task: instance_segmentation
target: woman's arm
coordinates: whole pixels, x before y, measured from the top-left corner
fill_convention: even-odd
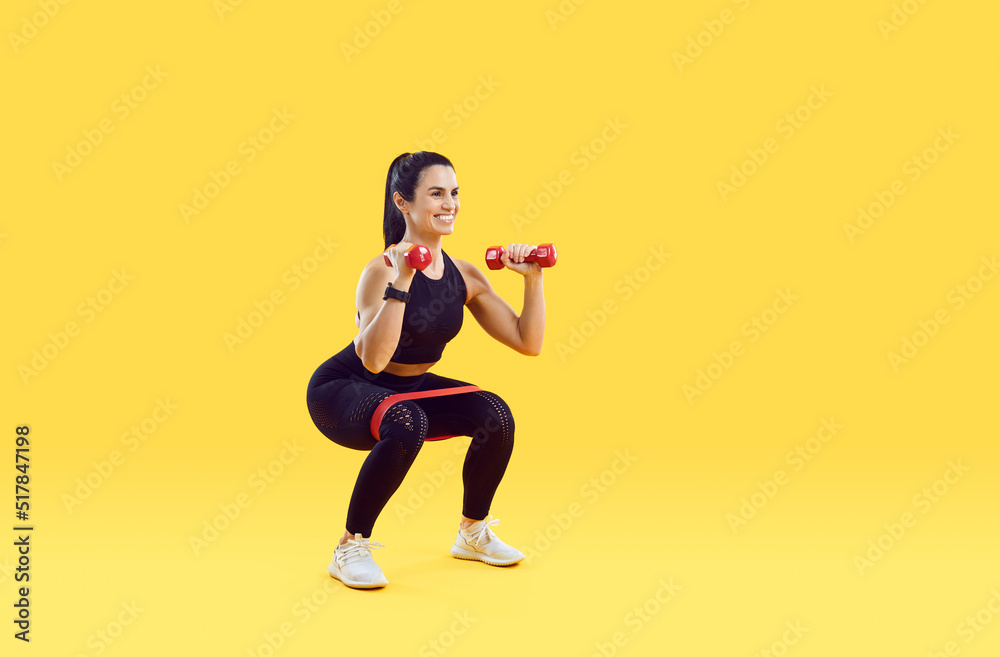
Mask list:
[[[383,300],[386,283],[391,281],[393,288],[407,292],[416,272],[404,263],[402,253],[409,244],[405,242],[390,248],[388,255],[396,264],[395,268],[386,267],[381,255],[369,262],[362,273],[358,285],[356,301],[360,316],[358,322],[359,332],[355,341],[356,351],[365,368],[374,373],[381,372],[389,362],[399,342],[405,305],[402,301],[391,298]]]
[[[544,335],[545,312],[542,268],[536,263],[528,263],[520,261],[533,247],[529,245],[510,245],[501,258],[506,267],[524,275],[524,300],[521,315],[517,314],[511,306],[495,292],[484,273],[470,264],[462,261],[462,272],[469,283],[471,297],[466,304],[475,319],[491,337],[525,355],[536,356],[540,354]]]

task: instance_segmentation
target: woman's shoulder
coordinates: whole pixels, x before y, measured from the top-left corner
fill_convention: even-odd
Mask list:
[[[465,277],[467,272],[471,273],[471,270],[476,269],[469,262],[452,256],[446,252],[442,251],[442,252],[455,266]]]
[[[363,299],[374,299],[382,296],[382,291],[386,283],[393,280],[393,267],[387,266],[381,254],[366,263],[358,278],[357,291],[359,302]]]

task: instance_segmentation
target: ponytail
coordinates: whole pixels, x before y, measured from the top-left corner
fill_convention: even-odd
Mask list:
[[[443,165],[454,168],[451,162],[444,156],[433,152],[419,151],[412,153],[404,153],[395,158],[389,168],[387,176],[383,228],[385,248],[402,241],[406,228],[404,216],[393,200],[394,192],[399,192],[403,199],[409,202],[414,200],[416,190],[425,168],[435,165]]]

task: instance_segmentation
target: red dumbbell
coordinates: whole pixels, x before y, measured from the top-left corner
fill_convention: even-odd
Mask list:
[[[557,256],[556,250],[554,244],[542,244],[531,251],[529,255],[525,257],[525,262],[536,262],[542,267],[551,267],[556,264]],[[501,256],[505,249],[501,246],[494,246],[487,249],[485,258],[488,268],[492,270],[504,269],[504,265],[501,261]]]
[[[424,246],[413,244],[405,251],[404,260],[409,267],[416,270],[424,270],[430,265],[432,258],[431,254],[428,248]],[[384,259],[387,266],[392,266],[392,263],[387,254],[383,253]]]

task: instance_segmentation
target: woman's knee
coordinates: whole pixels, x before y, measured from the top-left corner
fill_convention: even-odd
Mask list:
[[[494,393],[486,391],[478,391],[473,393],[484,400],[484,412],[478,432],[488,435],[495,435],[500,436],[507,440],[513,441],[515,424],[511,409],[503,399]]]
[[[393,441],[401,443],[415,452],[420,449],[428,431],[428,419],[424,411],[412,401],[407,400],[392,404],[386,411],[378,428],[379,442]]]

